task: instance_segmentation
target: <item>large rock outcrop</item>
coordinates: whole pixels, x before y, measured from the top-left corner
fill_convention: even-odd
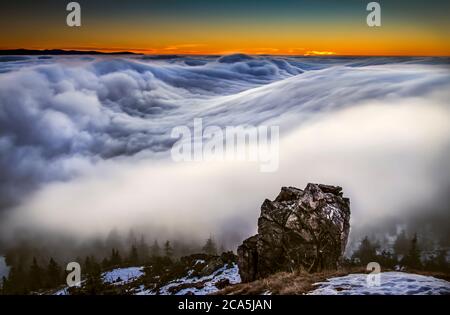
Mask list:
[[[279,271],[291,271],[300,268],[310,272],[337,268],[343,255],[349,234],[350,204],[349,199],[343,197],[341,187],[316,184],[308,184],[306,188],[302,190],[292,187],[283,187],[275,201],[265,200],[261,207],[261,213],[258,223],[258,234],[247,239],[238,249],[238,263],[242,281],[247,282],[262,278]]]

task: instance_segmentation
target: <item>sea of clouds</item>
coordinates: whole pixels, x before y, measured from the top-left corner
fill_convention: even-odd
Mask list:
[[[142,228],[151,234],[200,240],[212,234],[232,247],[255,231],[259,208],[265,198],[274,198],[282,186],[304,187],[309,181],[343,186],[344,192],[352,201],[352,234],[357,237],[369,226],[373,227],[392,218],[405,220],[425,213],[448,217],[449,209],[447,194],[450,187],[450,64],[448,59],[432,58],[315,58],[232,55],[221,57],[143,56],[87,57],[0,57],[0,237],[7,243],[26,233],[62,235],[83,239],[106,235],[113,229]],[[170,157],[170,150],[177,139],[170,138],[172,127],[192,124],[195,118],[202,118],[205,126],[280,125],[279,170],[273,173],[260,173],[257,163],[228,161],[174,163]]]

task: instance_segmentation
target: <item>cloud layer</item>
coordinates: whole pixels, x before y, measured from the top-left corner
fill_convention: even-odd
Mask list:
[[[266,197],[275,197],[281,186],[292,185],[303,187],[308,181],[342,185],[352,200],[353,222],[356,230],[390,216],[408,216],[430,207],[442,208],[441,193],[449,188],[449,109],[450,73],[446,60],[424,59],[277,58],[234,55],[218,59],[210,57],[132,58],[59,58],[52,60],[8,60],[0,77],[0,204],[3,214],[1,231],[4,239],[11,237],[17,229],[60,233],[82,238],[108,233],[112,228],[127,229],[137,226],[150,226],[159,233],[202,238],[212,233],[238,239],[254,232],[260,204]],[[173,126],[192,124],[194,118],[202,118],[206,125],[276,124],[281,126],[280,170],[273,174],[260,174],[256,163],[198,163],[174,164],[167,155],[176,139],[169,138]]]

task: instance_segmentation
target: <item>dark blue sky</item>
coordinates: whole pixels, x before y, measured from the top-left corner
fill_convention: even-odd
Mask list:
[[[236,50],[256,51],[265,48],[287,52],[290,48],[297,49],[334,51],[344,54],[359,53],[368,54],[413,54],[449,54],[450,20],[447,15],[450,10],[450,1],[436,0],[426,1],[412,0],[378,1],[382,8],[382,27],[377,30],[369,29],[365,22],[367,13],[366,6],[370,1],[358,0],[229,0],[224,1],[204,0],[150,0],[146,1],[132,0],[78,0],[82,8],[82,28],[77,30],[69,29],[65,24],[67,0],[15,0],[1,3],[0,28],[7,31],[0,34],[1,48],[34,47],[50,48],[56,47],[112,49],[117,48],[159,50],[169,47],[180,46],[186,47],[201,46],[205,52]],[[370,46],[376,46],[370,53]]]

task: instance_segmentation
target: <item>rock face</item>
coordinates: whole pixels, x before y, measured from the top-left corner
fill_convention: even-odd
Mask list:
[[[261,207],[261,214],[258,221],[258,234],[247,239],[243,243],[238,249],[238,264],[242,281],[247,282],[262,278],[279,271],[292,271],[299,268],[312,272],[328,269],[336,269],[343,255],[349,234],[350,204],[349,199],[343,197],[341,187],[316,184],[308,184],[306,188],[302,190],[292,187],[283,187],[275,201],[265,200]]]

